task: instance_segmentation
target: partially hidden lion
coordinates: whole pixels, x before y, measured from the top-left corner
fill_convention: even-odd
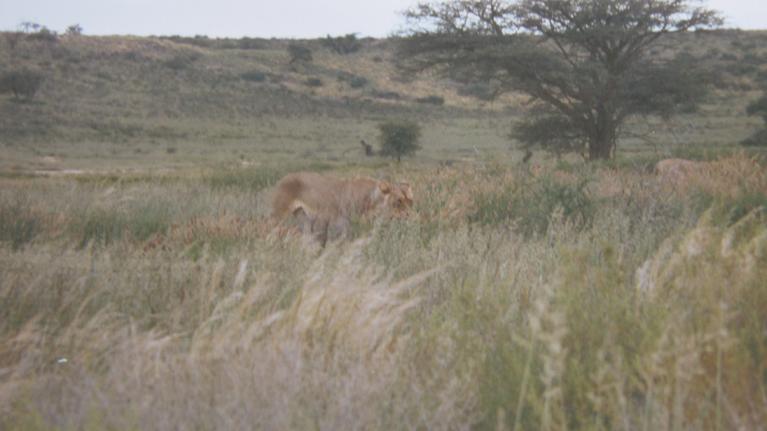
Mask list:
[[[272,216],[277,220],[284,220],[292,216],[301,221],[304,232],[310,231],[324,247],[328,239],[334,239],[348,234],[352,218],[370,215],[383,215],[391,217],[404,217],[413,205],[413,194],[410,185],[406,183],[396,183],[364,177],[349,179],[342,179],[310,172],[289,173],[276,184],[273,197]]]

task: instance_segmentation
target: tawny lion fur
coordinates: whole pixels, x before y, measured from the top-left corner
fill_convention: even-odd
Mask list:
[[[364,177],[349,179],[341,179],[310,172],[300,172],[287,175],[277,183],[273,197],[272,215],[275,219],[283,220],[293,215],[304,222],[304,229],[310,229],[324,245],[330,233],[331,237],[347,233],[351,218],[371,214],[384,214],[396,217],[405,215],[414,202],[411,187],[405,183],[392,183]]]

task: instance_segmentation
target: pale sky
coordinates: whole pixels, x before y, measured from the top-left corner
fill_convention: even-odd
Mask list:
[[[415,4],[418,0],[0,0],[0,30],[15,30],[21,22],[30,21],[44,25],[53,30],[61,32],[71,24],[81,24],[85,34],[95,35],[118,34],[149,35],[191,35],[201,34],[213,37],[286,37],[309,38],[356,33],[362,36],[383,37],[402,29],[404,21],[399,12]],[[721,12],[726,19],[726,27],[748,29],[767,29],[767,0],[710,0],[704,4]]]

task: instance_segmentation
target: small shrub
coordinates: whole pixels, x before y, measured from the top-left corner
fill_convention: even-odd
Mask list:
[[[418,98],[417,97],[416,102],[423,104],[428,104],[440,106],[444,104],[444,98],[440,96],[432,95],[424,97]]]
[[[342,36],[332,37],[329,35],[321,41],[323,45],[339,55],[347,55],[359,51],[362,45],[354,33],[353,33]]]
[[[368,83],[368,79],[364,77],[360,76],[356,76],[349,81],[349,85],[353,88],[360,88],[366,86]]]
[[[307,86],[312,87],[321,87],[324,85],[322,80],[319,78],[312,77],[314,78],[308,78],[305,83]]]
[[[78,36],[82,35],[83,31],[83,29],[79,24],[75,24],[70,26],[65,30],[65,34],[68,36]]]
[[[182,70],[190,68],[195,61],[200,58],[200,54],[196,53],[184,53],[175,55],[171,58],[163,62],[164,66],[176,71]]]
[[[312,62],[313,58],[311,49],[302,45],[291,43],[287,48],[290,59],[289,63],[292,64],[296,62]]]
[[[373,96],[377,98],[389,100],[398,100],[402,99],[402,97],[399,93],[392,91],[373,91]]]
[[[250,71],[241,74],[240,76],[243,80],[255,82],[263,82],[267,80],[267,74],[263,72],[259,71]]]
[[[466,96],[473,97],[479,100],[486,101],[492,101],[498,96],[498,89],[490,84],[482,82],[475,82],[459,88],[459,94]]]
[[[399,163],[402,156],[412,155],[421,148],[418,142],[421,132],[420,127],[417,123],[407,120],[391,120],[378,125],[380,133],[379,139],[381,155],[396,158]]]
[[[49,29],[43,26],[39,31],[32,33],[27,36],[28,40],[37,41],[48,43],[53,43],[58,41],[58,35],[56,32]]]
[[[350,73],[346,72],[340,72],[338,76],[339,81],[348,83],[352,88],[361,88],[367,85],[369,82],[367,78]]]
[[[0,75],[0,92],[5,93],[9,92],[13,94],[16,99],[24,98],[29,99],[33,98],[41,86],[44,80],[44,75],[40,72],[29,69],[19,69],[10,71]]]
[[[244,50],[259,50],[265,48],[265,43],[261,40],[253,38],[243,37],[237,41],[237,48]]]

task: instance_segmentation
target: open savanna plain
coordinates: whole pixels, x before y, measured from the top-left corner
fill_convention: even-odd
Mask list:
[[[290,63],[286,41],[65,36],[54,42],[28,38],[13,46],[0,39],[0,68],[14,63],[45,72],[40,93],[27,102],[0,95],[0,430],[418,429],[761,430],[767,423],[767,167],[764,152],[737,145],[761,125],[743,111],[759,94],[767,63],[764,32],[693,33],[670,41],[655,54],[681,48],[706,54],[704,65],[724,72],[702,110],[668,121],[650,118],[631,123],[613,161],[586,163],[574,157],[536,153],[528,164],[513,147],[513,123],[526,108],[522,97],[481,102],[483,90],[427,76],[401,77],[392,65],[392,41],[363,39],[360,51],[340,56],[316,41],[300,41],[314,50],[312,62]],[[410,182],[416,199],[411,216],[398,220],[354,219],[351,238],[322,247],[290,225],[269,219],[271,187],[284,175],[301,169],[342,177],[369,176]],[[359,139],[375,144],[379,121],[405,117],[420,122],[422,151],[401,163],[362,155]],[[655,162],[672,156],[700,160],[697,170],[664,177],[653,172]]]

